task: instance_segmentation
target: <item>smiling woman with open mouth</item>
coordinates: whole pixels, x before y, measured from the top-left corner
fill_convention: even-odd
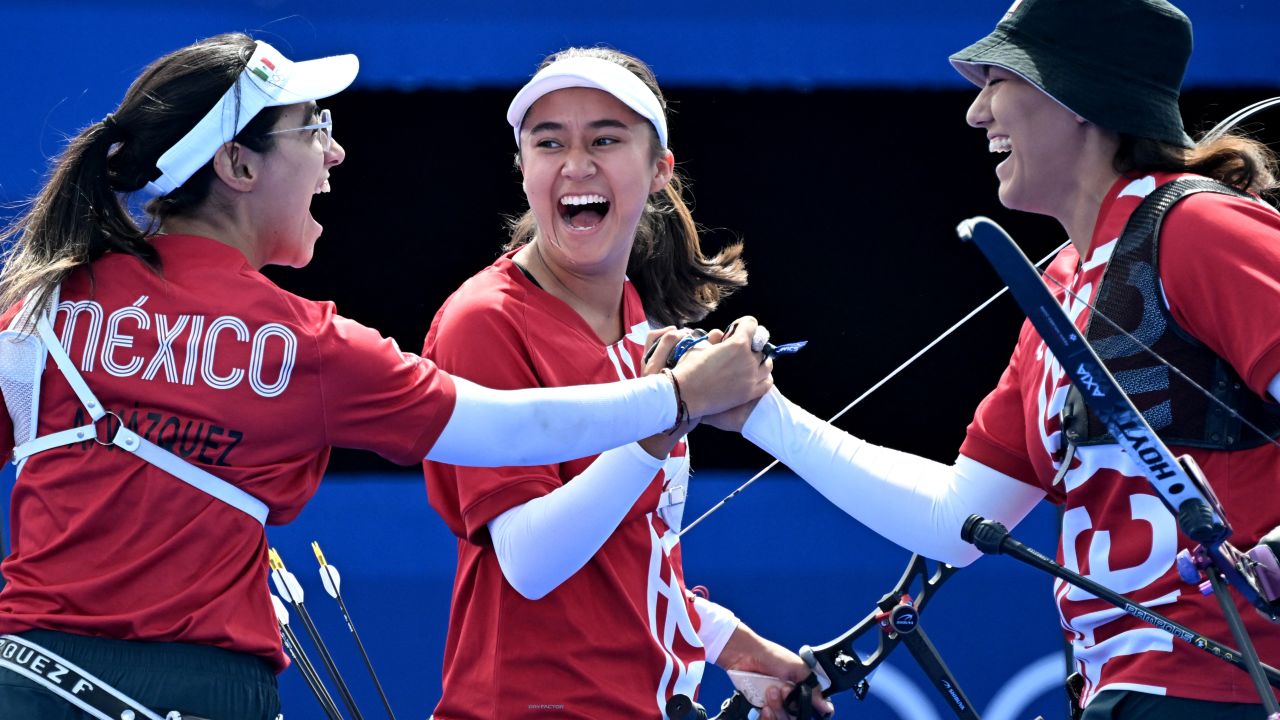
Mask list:
[[[430,501],[460,540],[457,576],[445,661],[443,696],[435,712],[437,720],[544,717],[550,707],[557,718],[661,718],[672,694],[694,695],[706,662],[794,681],[809,670],[796,655],[756,635],[728,610],[686,590],[677,540],[689,474],[686,434],[697,420],[637,443],[561,465],[512,467],[483,471],[426,463]],[[510,388],[611,381],[659,368],[681,334],[666,331],[647,364],[644,353],[653,330],[699,320],[746,277],[737,244],[707,258],[675,177],[662,96],[648,66],[623,53],[596,48],[567,50],[551,56],[512,102],[507,116],[519,148],[518,162],[530,210],[514,224],[508,252],[464,284],[438,313],[425,344],[427,357],[478,382]],[[603,693],[598,682],[602,666],[630,680]],[[756,327],[748,318],[737,325],[737,336]],[[779,699],[763,715],[782,717]]]

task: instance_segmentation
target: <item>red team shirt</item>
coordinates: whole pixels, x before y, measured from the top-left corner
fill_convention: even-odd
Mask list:
[[[94,263],[96,285],[79,269],[63,283],[55,328],[90,388],[110,411],[137,433],[255,496],[268,506],[271,524],[289,523],[317,489],[332,445],[367,449],[404,464],[420,462],[453,412],[454,383],[423,358],[400,352],[393,341],[336,314],[332,303],[308,301],[283,291],[248,264],[240,251],[208,238],[162,235],[152,241],[164,262],[161,276],[130,256],[109,255]],[[267,586],[267,541],[254,519],[120,449],[88,442],[52,449],[28,458],[12,496],[12,553],[2,566],[8,583],[0,594],[0,633],[42,628],[93,636],[204,644],[262,656],[279,671],[287,666]],[[50,358],[42,378],[38,435],[87,423],[82,406]],[[13,446],[12,418],[0,412],[0,450],[7,457]]]
[[[538,601],[525,599],[505,581],[485,524],[504,511],[557,489],[590,465],[594,456],[555,465],[482,469],[425,463],[429,500],[459,539],[457,568],[444,661],[443,695],[433,717],[446,720],[469,718],[658,718],[673,691],[692,696],[701,678],[705,654],[697,637],[698,617],[683,582],[678,539],[657,507],[664,488],[688,481],[688,457],[682,440],[616,530],[583,568]],[[624,285],[623,320],[629,330],[621,341],[605,346],[573,308],[533,284],[507,255],[466,282],[440,309],[427,336],[424,354],[446,371],[490,387],[505,389],[610,382],[639,375],[648,325],[639,296],[629,281]]]
[[[1062,444],[1059,414],[1070,381],[1029,323],[1023,325],[1013,356],[996,389],[980,404],[960,453],[1046,491],[1052,501],[1065,505],[1057,561],[1216,640],[1235,645],[1216,601],[1180,580],[1173,561],[1178,550],[1192,546],[1134,463],[1115,444],[1080,448],[1061,485],[1052,485]],[[1182,326],[1228,361],[1256,394],[1265,394],[1267,384],[1280,370],[1280,214],[1260,203],[1206,192],[1181,201],[1167,215],[1160,238],[1160,275],[1171,312]],[[1054,592],[1066,635],[1073,645],[1076,668],[1085,678],[1085,702],[1104,690],[1129,690],[1207,700],[1258,703],[1247,674],[1063,582],[1055,581]],[[1175,454],[1191,453],[1218,494],[1235,529],[1233,544],[1247,548],[1280,522],[1277,486],[1280,450],[1271,444],[1233,453],[1174,447]],[[1150,190],[1179,176],[1160,173],[1150,177],[1119,179],[1103,202],[1088,253],[1082,264],[1072,245],[1061,252],[1046,272],[1085,300],[1092,303],[1109,256],[1131,213]],[[1240,600],[1241,613],[1264,662],[1280,663],[1280,630]],[[1050,281],[1049,285],[1083,332],[1091,310]]]

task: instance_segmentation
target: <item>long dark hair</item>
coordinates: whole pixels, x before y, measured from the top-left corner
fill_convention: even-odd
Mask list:
[[[1266,144],[1243,135],[1230,133],[1207,140],[1201,140],[1190,149],[1151,139],[1123,135],[1114,162],[1115,169],[1123,174],[1134,171],[1190,172],[1206,176],[1241,190],[1272,199],[1277,189],[1277,156]]]
[[[682,326],[702,319],[735,289],[746,285],[747,275],[740,242],[730,244],[710,258],[703,253],[698,227],[684,198],[684,182],[677,173],[662,191],[650,196],[638,226],[626,272],[639,293],[648,316],[659,324]],[[539,66],[539,70],[564,57],[595,57],[619,64],[640,78],[656,96],[665,112],[667,105],[651,69],[639,59],[619,51],[606,48],[570,48],[547,56]],[[528,210],[510,222],[511,238],[505,250],[517,248],[535,239],[538,229],[532,211]],[[652,136],[653,155],[656,159],[664,151],[654,129]]]
[[[142,227],[129,212],[125,198],[159,176],[156,161],[210,111],[226,91],[235,84],[253,52],[256,41],[244,34],[226,34],[203,40],[153,61],[132,84],[118,108],[102,121],[91,124],[76,135],[53,164],[42,189],[13,223],[0,232],[0,243],[11,243],[0,272],[0,311],[30,296],[36,308],[45,305],[54,289],[74,268],[89,265],[109,252],[136,256],[159,272],[160,258],[149,241],[165,218],[190,213],[207,199],[215,175],[209,163],[172,193],[150,201],[144,208],[150,220]],[[273,138],[264,134],[278,120],[280,108],[267,108],[247,124],[234,140],[258,152],[270,151]]]

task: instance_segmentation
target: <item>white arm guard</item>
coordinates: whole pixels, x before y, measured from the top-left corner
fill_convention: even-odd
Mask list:
[[[695,596],[693,603],[700,620],[699,628],[697,634],[705,649],[706,662],[714,664],[725,646],[739,625],[739,619],[731,610],[699,596]]]
[[[524,597],[534,601],[546,595],[584,566],[612,534],[663,465],[663,461],[650,455],[636,443],[604,452],[579,475],[546,495],[530,500],[495,517],[488,524],[499,564],[507,581]]]
[[[971,513],[1014,527],[1045,496],[1045,492],[961,455],[952,467],[906,453],[872,445],[834,427],[788,401],[775,387],[760,401],[743,427],[742,435],[783,462],[837,506],[880,535],[916,553],[956,566],[966,566],[982,553],[959,537],[962,525]]]
[[[498,391],[484,387],[454,376],[457,393],[455,409],[433,447],[427,452],[426,459],[449,464],[482,467],[537,465],[584,457],[654,435],[674,425],[676,408],[673,385],[661,374],[623,381],[591,385]]]

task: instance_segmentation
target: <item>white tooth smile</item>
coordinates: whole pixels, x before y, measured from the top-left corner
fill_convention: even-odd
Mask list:
[[[997,137],[989,139],[989,152],[994,153],[1008,153],[1012,151],[1012,141],[1007,137]]]
[[[572,195],[561,198],[561,204],[575,206],[579,205],[607,203],[608,201],[605,197],[595,194],[590,194],[586,195]]]

